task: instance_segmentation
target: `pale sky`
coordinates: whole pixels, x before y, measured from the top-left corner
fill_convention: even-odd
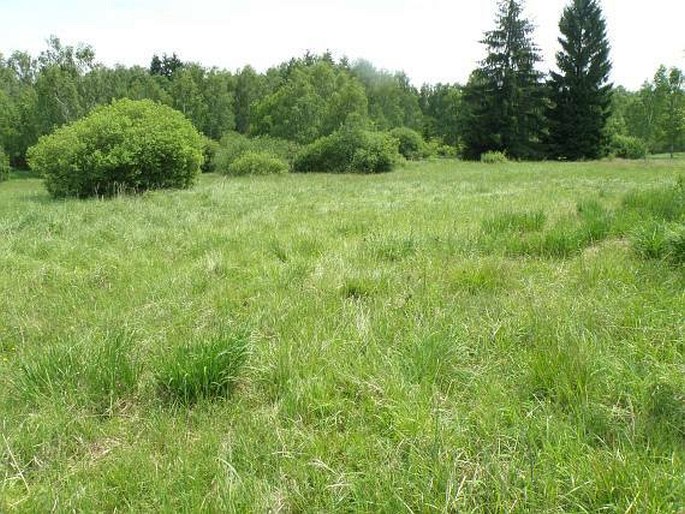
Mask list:
[[[494,22],[496,0],[66,0],[0,0],[0,52],[7,55],[14,50],[25,50],[37,55],[44,48],[47,37],[54,33],[66,44],[88,43],[94,47],[97,61],[110,65],[117,64],[149,66],[151,55],[176,52],[182,60],[234,70],[250,64],[260,71],[309,50],[317,54],[330,48],[335,57],[363,58],[384,69],[405,71],[415,84],[443,82],[465,82],[470,72],[484,56],[484,48],[478,42]],[[612,81],[636,90],[645,79],[651,78],[659,64],[685,68],[685,0],[601,0],[608,25],[614,68]],[[546,59],[540,68],[544,72],[554,65],[554,54],[557,50],[558,22],[566,0],[527,0],[525,13],[537,26],[535,38]]]

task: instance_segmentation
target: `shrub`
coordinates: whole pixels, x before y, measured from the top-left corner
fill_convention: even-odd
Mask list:
[[[619,158],[636,160],[646,158],[648,151],[647,144],[639,138],[617,134],[612,137],[609,150],[611,155]]]
[[[95,109],[83,119],[57,129],[53,134],[41,138],[37,144],[28,150],[28,158],[31,168],[44,176],[48,191],[55,197],[70,197],[107,196],[121,192],[168,188],[187,188],[196,180],[202,161],[202,139],[191,123],[180,112],[148,100],[136,101],[125,99]]]
[[[207,173],[216,171],[216,155],[220,148],[219,143],[207,137],[203,137],[203,163],[201,169],[203,173]]]
[[[0,182],[9,179],[10,169],[9,159],[2,148],[0,146]]]
[[[398,150],[401,155],[408,160],[418,160],[427,157],[428,153],[428,148],[422,137],[418,132],[406,127],[398,127],[390,131],[391,136],[398,140],[399,144]]]
[[[286,162],[290,167],[300,149],[300,145],[294,142],[269,136],[260,136],[253,138],[249,138],[237,132],[229,132],[225,134],[220,143],[216,158],[216,170],[220,172],[227,173],[229,168],[235,161],[248,152],[267,154]]]
[[[387,134],[365,130],[357,127],[346,127],[328,136],[319,139],[303,148],[296,158],[294,164],[294,170],[301,172],[312,172],[316,171],[337,173],[348,172],[374,173],[391,171],[401,157],[398,151],[398,142]]]
[[[158,391],[162,398],[170,403],[183,404],[191,404],[203,399],[227,398],[232,393],[247,358],[248,346],[246,338],[242,336],[215,336],[208,339],[182,345],[171,352],[160,364],[155,376]]]
[[[288,164],[279,158],[267,153],[261,153],[248,151],[231,163],[225,174],[236,176],[251,175],[261,175],[287,173],[290,170]]]
[[[504,152],[496,151],[489,151],[482,154],[480,159],[482,163],[491,164],[505,163],[509,161]]]
[[[443,158],[457,158],[461,155],[461,150],[459,146],[452,146],[445,144],[442,140],[434,138],[429,140],[426,144],[426,149],[425,153],[427,157],[437,156]]]

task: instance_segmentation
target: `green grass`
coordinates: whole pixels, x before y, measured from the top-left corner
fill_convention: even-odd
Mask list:
[[[233,178],[205,175],[193,190],[100,200],[52,201],[36,177],[0,183],[0,511],[5,512],[675,512],[685,510],[685,276],[681,211],[672,185],[685,171],[685,160],[632,162],[504,164],[494,167],[451,161],[413,164],[394,173],[370,176],[315,174]]]

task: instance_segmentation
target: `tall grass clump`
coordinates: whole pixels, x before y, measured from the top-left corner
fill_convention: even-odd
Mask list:
[[[64,341],[29,352],[25,355],[18,369],[18,376],[15,382],[17,395],[26,400],[39,401],[44,398],[65,397],[78,406],[101,412],[109,410],[116,404],[136,394],[142,369],[140,362],[134,357],[132,340],[128,337],[118,334],[108,334],[95,341]]]
[[[622,210],[625,214],[629,214],[633,213],[643,219],[652,218],[665,221],[674,221],[680,219],[685,216],[685,188],[681,187],[680,182],[677,185],[664,188],[643,190],[639,191],[632,191],[625,196],[622,203]]]
[[[649,220],[648,222],[640,224],[633,230],[630,236],[630,240],[634,251],[639,257],[646,259],[660,259],[664,257],[666,253],[666,231],[665,224],[659,221]]]
[[[546,216],[544,212],[540,211],[518,212],[506,211],[484,219],[481,225],[483,231],[487,234],[494,234],[510,232],[530,232],[539,231],[544,227],[546,220]]]
[[[175,348],[161,360],[155,373],[155,382],[161,398],[169,403],[188,405],[203,399],[226,399],[231,395],[244,367],[248,354],[248,341],[244,335],[219,334],[188,342]]]
[[[596,200],[591,199],[578,202],[576,209],[580,222],[580,233],[585,236],[587,244],[592,244],[604,240],[612,233],[613,227],[613,214]]]

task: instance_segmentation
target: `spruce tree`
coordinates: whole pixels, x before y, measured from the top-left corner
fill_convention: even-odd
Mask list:
[[[502,151],[512,158],[527,159],[539,156],[540,134],[543,127],[544,93],[541,84],[541,75],[534,67],[540,60],[539,50],[532,40],[533,26],[522,14],[522,2],[517,0],[500,0],[495,29],[486,33],[481,43],[487,47],[488,53],[478,69],[473,72],[464,92],[467,111],[464,130],[465,154],[467,158],[477,158],[486,151]]]
[[[597,0],[573,0],[564,10],[559,26],[562,36],[558,39],[563,49],[555,55],[559,72],[552,72],[549,84],[551,105],[548,115],[550,152],[553,157],[571,160],[592,159],[601,157],[605,125],[610,114],[612,85],[608,81],[611,66],[605,20]]]

